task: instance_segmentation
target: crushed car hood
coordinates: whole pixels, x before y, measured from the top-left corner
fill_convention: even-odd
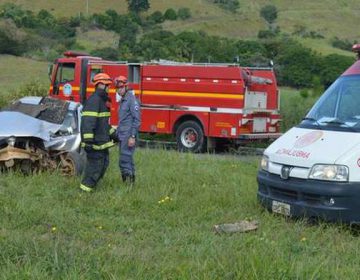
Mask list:
[[[18,112],[2,111],[0,114],[0,121],[1,125],[0,128],[0,138],[11,137],[9,136],[22,137],[36,137],[46,141],[50,141],[50,134],[56,133],[61,127],[61,125],[52,123],[34,118],[30,116]]]

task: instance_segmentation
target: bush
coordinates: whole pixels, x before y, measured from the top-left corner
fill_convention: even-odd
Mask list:
[[[170,8],[166,10],[164,14],[164,19],[167,20],[177,20],[177,14],[175,10],[171,8]]]
[[[0,100],[0,108],[1,108],[10,104],[10,103],[15,101],[23,97],[28,96],[47,96],[48,94],[48,86],[47,86],[43,84],[39,81],[32,81],[23,85],[18,89],[14,91],[12,91],[5,95],[2,95],[2,97]]]
[[[288,92],[282,93],[281,104],[280,109],[280,113],[282,117],[282,131],[285,132],[291,128],[299,123],[301,119],[305,117],[306,114],[310,109],[313,105],[317,99],[317,97],[313,97],[309,95],[307,90],[303,90],[300,92]]]
[[[179,18],[183,20],[185,20],[189,18],[191,18],[191,13],[189,8],[180,8],[178,11],[177,15],[178,17]]]
[[[331,43],[333,47],[348,51],[351,51],[353,43],[352,43],[348,40],[344,40],[337,38],[339,37],[334,37]]]
[[[261,8],[260,12],[260,16],[264,18],[269,24],[274,23],[277,18],[277,10],[276,6],[272,5],[267,5],[262,8]]]
[[[21,55],[25,52],[27,51],[27,39],[26,35],[19,31],[17,27],[12,23],[7,21],[3,21],[5,22],[0,22],[0,54],[8,54],[20,56]]]
[[[152,13],[147,19],[154,22],[155,23],[162,23],[164,20],[163,14],[159,11],[156,11]]]
[[[307,89],[302,89],[299,93],[301,97],[305,99],[309,97],[309,93]]]
[[[277,36],[277,33],[271,30],[260,30],[258,33],[257,37],[260,39],[266,39],[273,38]]]
[[[214,0],[214,3],[219,5],[222,8],[226,10],[228,10],[235,13],[240,6],[240,4],[238,0]]]
[[[91,55],[100,57],[107,60],[118,60],[119,58],[119,54],[117,50],[113,48],[109,47],[104,47],[106,48],[96,49],[90,53],[92,54]]]
[[[128,11],[134,13],[138,13],[146,11],[150,8],[150,5],[148,0],[127,0],[128,4]]]
[[[0,54],[8,54],[20,56],[25,50],[26,49],[22,42],[20,42],[16,40],[15,41],[9,33],[4,30],[0,29]]]

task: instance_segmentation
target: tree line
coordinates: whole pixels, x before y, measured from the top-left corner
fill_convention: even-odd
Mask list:
[[[32,53],[44,53],[44,59],[52,60],[57,57],[66,49],[84,49],[76,41],[77,29],[87,30],[92,29],[103,29],[115,32],[119,35],[119,43],[117,48],[106,48],[93,50],[92,54],[106,59],[136,61],[145,61],[163,59],[186,62],[237,63],[243,66],[255,66],[260,67],[269,66],[269,60],[273,61],[279,84],[299,88],[319,86],[327,87],[337,76],[353,63],[354,59],[350,57],[335,54],[324,56],[302,45],[286,34],[280,34],[256,40],[248,40],[234,39],[217,36],[212,36],[202,31],[192,32],[185,31],[177,34],[162,29],[161,23],[166,20],[187,20],[192,16],[189,8],[169,9],[164,13],[156,11],[146,16],[142,13],[150,8],[148,1],[143,1],[128,1],[130,11],[126,14],[119,14],[114,10],[110,9],[103,13],[98,13],[88,16],[81,15],[76,17],[62,18],[57,18],[44,9],[36,13],[23,9],[19,6],[12,4],[4,4],[0,10],[0,53],[4,53],[16,55],[28,55]],[[272,26],[277,19],[277,12],[272,8],[262,10],[263,16]]]

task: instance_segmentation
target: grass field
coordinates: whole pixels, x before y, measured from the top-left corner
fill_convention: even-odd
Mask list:
[[[114,150],[111,156],[111,165],[97,192],[91,194],[81,193],[78,189],[79,179],[64,178],[54,174],[44,174],[27,177],[16,174],[0,175],[0,279],[357,279],[360,271],[358,264],[358,253],[360,249],[360,240],[345,227],[329,224],[307,225],[305,221],[292,221],[269,213],[260,207],[256,198],[257,187],[256,178],[258,158],[219,157],[208,155],[180,154],[172,151],[150,150],[141,149],[136,155],[138,174],[136,189],[129,190],[120,183],[117,167],[117,156]],[[257,231],[243,234],[217,235],[212,231],[213,225],[238,221],[245,219],[257,219],[260,225]],[[166,196],[171,198],[161,203]]]
[[[1,87],[0,92],[0,96],[7,93],[11,90],[17,89],[20,86],[34,80],[37,80],[43,84],[49,84],[49,80],[47,75],[48,67],[48,62],[38,61],[26,58],[13,56],[9,55],[0,55],[0,67],[1,71],[0,78],[0,83]]]

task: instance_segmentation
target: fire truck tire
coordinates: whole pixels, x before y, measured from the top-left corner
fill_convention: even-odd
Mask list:
[[[179,151],[186,152],[191,152],[198,153],[204,151],[205,147],[205,139],[203,130],[199,123],[195,121],[186,121],[181,123],[177,129],[176,134],[176,138],[177,144]]]

